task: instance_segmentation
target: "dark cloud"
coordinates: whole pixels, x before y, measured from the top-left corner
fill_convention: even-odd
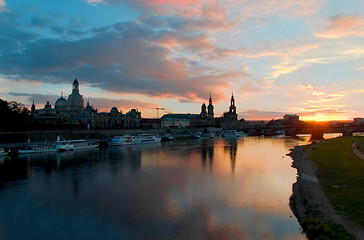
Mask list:
[[[243,71],[231,71],[197,63],[188,56],[194,55],[206,60],[222,59],[238,54],[239,50],[223,49],[216,46],[203,31],[205,26],[211,29],[222,28],[216,22],[221,22],[228,17],[223,11],[216,17],[212,17],[220,8],[204,7],[202,15],[195,19],[189,19],[178,16],[159,16],[149,17],[143,16],[139,22],[126,22],[95,28],[85,28],[85,22],[77,21],[71,25],[72,18],[67,26],[62,26],[45,17],[30,17],[28,23],[33,28],[47,27],[49,31],[57,34],[52,38],[38,35],[38,31],[30,31],[24,24],[20,24],[16,16],[6,13],[0,15],[0,34],[0,75],[9,78],[52,83],[68,83],[75,75],[83,82],[108,91],[124,93],[139,93],[151,96],[161,96],[178,98],[182,101],[198,101],[207,97],[210,91],[215,92],[215,100],[222,99],[224,89],[228,87],[234,81],[250,76]],[[181,56],[175,58],[176,53]]]

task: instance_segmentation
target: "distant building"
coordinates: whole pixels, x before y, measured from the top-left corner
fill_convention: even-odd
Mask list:
[[[161,118],[142,118],[141,120],[141,124],[143,129],[160,129],[162,126],[162,122]]]
[[[364,118],[354,118],[353,121],[353,125],[360,126],[364,125]]]
[[[97,109],[90,105],[88,100],[86,107],[84,107],[84,100],[79,91],[79,83],[77,79],[74,79],[72,86],[72,92],[68,97],[67,101],[63,96],[63,92],[61,92],[61,97],[56,100],[54,109],[48,102],[43,109],[37,110],[33,101],[31,109],[31,114],[35,123],[42,124],[82,124],[91,129],[110,129],[133,128],[141,128],[141,112],[135,109],[130,110],[128,113],[124,114],[115,107],[111,108],[110,112],[104,112],[98,113]]]
[[[191,118],[200,119],[200,115],[198,114],[165,114],[167,115],[163,115],[161,119],[161,127],[164,128],[182,128],[191,127]]]
[[[212,103],[212,98],[210,93],[208,108],[204,102],[201,106],[201,110],[200,114],[193,114],[189,113],[185,114],[167,114],[161,117],[161,127],[164,128],[183,128],[190,127],[194,128],[199,127],[206,127],[215,126],[216,124],[214,117],[214,107]]]
[[[224,112],[223,116],[221,120],[221,127],[224,129],[239,129],[241,124],[239,123],[238,118],[238,114],[236,113],[236,109],[234,96],[233,93],[231,97],[229,110],[228,112]]]
[[[299,116],[295,114],[289,114],[291,115],[285,114],[287,115],[284,115],[283,119],[285,123],[286,127],[287,125],[290,126],[295,126],[299,125]]]

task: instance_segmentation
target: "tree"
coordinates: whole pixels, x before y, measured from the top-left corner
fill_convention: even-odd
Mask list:
[[[30,112],[23,104],[12,101],[10,103],[1,99],[0,100],[0,131],[10,131],[23,130],[29,128]]]

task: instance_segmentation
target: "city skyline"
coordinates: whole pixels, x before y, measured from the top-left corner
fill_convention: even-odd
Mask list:
[[[362,85],[364,74],[364,14],[364,2],[358,0],[340,1],[309,0],[305,1],[286,0],[234,1],[207,0],[203,1],[146,0],[66,0],[61,2],[13,0],[0,0],[0,93],[2,99],[19,101],[29,108],[34,100],[39,109],[48,101],[53,105],[63,92],[65,96],[71,93],[70,84],[76,76],[80,83],[80,91],[84,98],[101,111],[108,111],[114,106],[124,112],[137,107],[144,117],[157,117],[157,107],[173,113],[199,113],[202,102],[207,104],[211,92],[216,118],[228,110],[228,102],[233,91],[238,115],[247,120],[267,120],[279,118],[286,114],[298,114],[302,120],[351,120],[356,117],[364,116],[364,110],[361,103],[364,99],[364,89]]]

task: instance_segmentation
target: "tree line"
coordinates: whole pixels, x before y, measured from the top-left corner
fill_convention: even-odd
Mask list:
[[[26,130],[30,128],[30,121],[31,117],[30,114],[30,110],[26,108],[23,104],[12,101],[8,102],[4,100],[0,99],[0,131],[15,131]]]

